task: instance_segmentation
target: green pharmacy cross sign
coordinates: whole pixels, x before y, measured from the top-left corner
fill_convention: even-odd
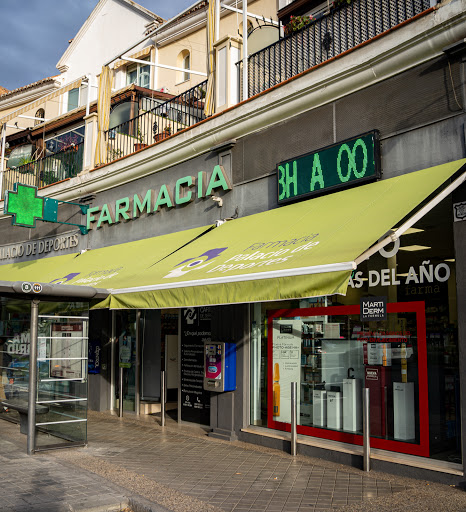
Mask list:
[[[335,191],[343,188],[373,181],[380,177],[380,165],[379,136],[377,131],[372,131],[338,143],[278,164],[278,204],[285,203],[321,194]]]
[[[77,205],[80,209],[82,214],[86,216],[89,206],[85,205],[63,201],[59,201],[52,198],[42,197],[37,195],[37,187],[16,183],[15,182],[13,191],[6,190],[4,200],[4,213],[12,216],[12,225],[34,228],[36,227],[36,220],[70,225],[79,227],[82,234],[87,234],[88,231],[85,225],[71,223],[58,221],[58,204],[63,203]]]

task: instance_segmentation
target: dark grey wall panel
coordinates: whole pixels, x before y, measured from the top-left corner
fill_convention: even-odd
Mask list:
[[[447,58],[441,58],[418,67],[345,97],[336,102],[336,121],[337,139],[342,140],[375,128],[379,129],[382,136],[405,130],[443,118],[447,116],[461,111],[454,99]],[[461,97],[459,70],[459,63],[452,63],[452,74],[457,96]]]
[[[218,341],[236,343],[236,390],[232,392],[220,393],[211,393],[211,426],[213,430],[213,436],[225,439],[235,439],[238,431],[243,427],[246,420],[246,414],[249,390],[244,388],[247,381],[247,370],[245,366],[248,359],[248,350],[247,345],[249,337],[248,324],[248,305],[244,304],[212,307],[212,325],[211,338],[213,342]]]
[[[461,441],[462,449],[463,469],[466,464],[466,399],[466,346],[464,342],[466,338],[466,315],[462,314],[466,309],[466,266],[460,262],[466,262],[466,220],[459,222],[454,222],[455,257],[458,264],[456,266],[458,322],[460,383],[462,437]],[[453,195],[453,203],[466,201],[466,185],[462,185]]]
[[[249,180],[275,171],[278,163],[282,161],[314,150],[332,143],[333,139],[333,110],[331,104],[312,111],[304,113],[285,122],[273,126],[245,138],[244,147],[243,180]]]
[[[89,374],[88,399],[89,410],[102,411],[108,410],[110,387],[111,357],[111,314],[109,310],[90,310],[89,333],[89,340],[99,340],[101,348],[100,356],[101,358],[101,370],[99,374]]]
[[[141,359],[141,400],[160,401],[160,383],[161,361],[161,310],[144,310],[143,313],[144,322],[143,320],[141,347],[142,354]]]

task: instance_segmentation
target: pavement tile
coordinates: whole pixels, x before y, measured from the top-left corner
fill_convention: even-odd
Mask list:
[[[370,475],[361,474],[358,470],[303,457],[291,458],[288,454],[250,446],[240,442],[228,443],[206,437],[202,429],[188,429],[175,424],[163,429],[156,422],[132,417],[120,419],[109,415],[89,412],[89,445],[87,449],[64,450],[60,453],[44,452],[32,458],[25,456],[25,437],[15,433],[16,426],[0,421],[0,463],[8,465],[10,477],[2,481],[2,486],[8,492],[1,495],[0,512],[27,510],[28,503],[50,503],[47,512],[53,512],[54,500],[58,505],[78,503],[88,499],[101,504],[107,499],[121,499],[133,492],[156,503],[169,504],[168,510],[192,512],[222,511],[227,512],[323,512],[349,506],[369,504],[378,499],[391,500],[408,489],[413,492],[413,484],[375,473]],[[219,461],[212,467],[212,460]]]

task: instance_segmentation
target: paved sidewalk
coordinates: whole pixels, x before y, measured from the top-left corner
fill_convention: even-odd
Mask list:
[[[0,421],[0,462],[2,470],[1,485],[0,511],[17,512],[56,512],[86,510],[99,507],[103,510],[123,510],[128,501],[121,491],[113,484],[103,478],[85,471],[77,471],[76,467],[65,464],[59,459],[48,456],[39,455],[32,457],[26,456],[26,436],[19,433],[19,426],[5,421]]]
[[[466,493],[456,488],[374,472],[366,474],[359,470],[333,463],[301,456],[294,458],[284,453],[239,442],[229,443],[210,438],[200,429],[180,427],[174,422],[162,429],[154,418],[139,419],[128,417],[121,419],[111,415],[89,412],[89,447],[43,452],[31,457],[25,455],[26,437],[20,435],[18,426],[0,420],[0,456],[4,469],[3,488],[7,502],[0,501],[0,511],[29,511],[82,510],[113,505],[130,503],[134,511],[213,512],[277,512],[370,511],[385,512],[466,511]],[[68,508],[50,508],[55,499],[59,505],[67,504]]]

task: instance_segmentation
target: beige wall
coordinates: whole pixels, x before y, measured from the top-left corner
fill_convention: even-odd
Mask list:
[[[184,37],[179,40],[158,48],[158,63],[179,67],[178,57],[183,50],[189,50],[191,57],[191,69],[206,72],[206,28],[205,24],[201,29]],[[158,68],[158,78],[155,88],[168,87],[170,93],[177,95],[205,80],[206,77],[191,74],[190,79],[186,81],[181,80],[181,73],[174,71],[161,68]],[[238,36],[238,28],[242,33],[242,14],[230,12],[221,18],[219,34],[220,38],[228,34],[234,36]],[[256,0],[258,1],[248,3],[248,12],[277,20],[276,9],[276,0]]]
[[[58,97],[34,107],[28,111],[23,113],[22,115],[35,116],[36,112],[41,108],[44,108],[45,112],[45,118],[50,119],[59,115],[59,109],[60,97]],[[34,120],[16,117],[6,123],[9,125],[14,125],[16,121],[19,127],[23,128],[34,127]],[[26,100],[11,107],[0,109],[0,118],[1,118],[35,100],[25,99]],[[7,128],[7,136],[11,134],[17,133],[20,131],[13,128]]]

